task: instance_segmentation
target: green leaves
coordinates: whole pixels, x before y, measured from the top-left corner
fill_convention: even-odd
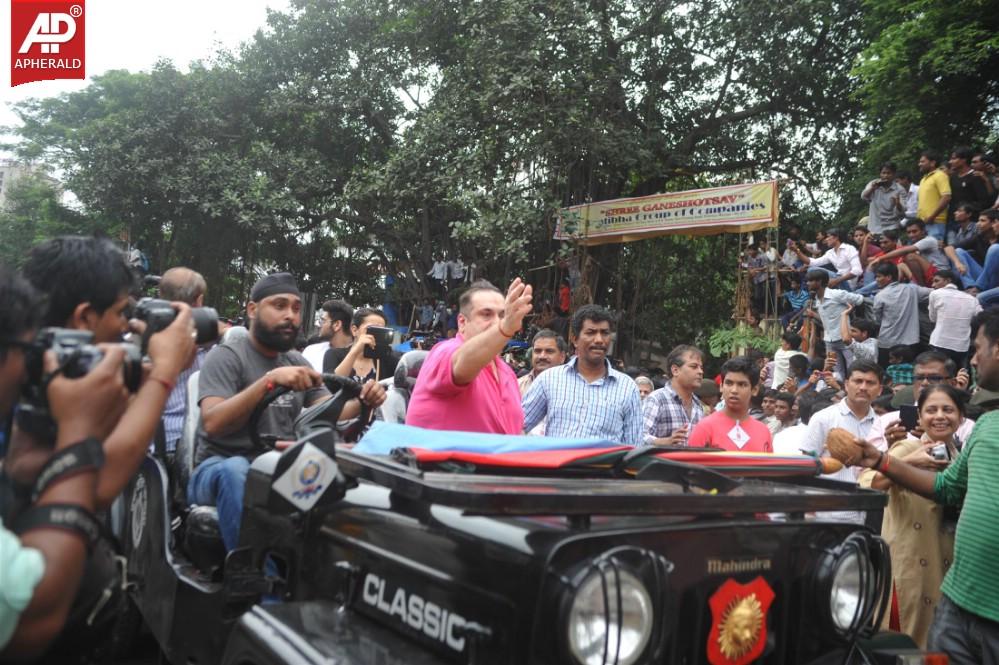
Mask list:
[[[756,349],[766,354],[771,354],[780,346],[778,341],[762,333],[743,324],[739,324],[734,327],[725,327],[714,330],[708,340],[709,353],[715,358],[722,359],[738,353],[742,353],[751,348]]]
[[[63,195],[54,180],[42,172],[35,170],[26,170],[14,176],[8,187],[6,204],[0,212],[0,235],[4,240],[0,245],[0,263],[18,268],[26,259],[30,248],[40,242],[57,235],[89,235],[100,232],[109,235],[115,235],[117,225],[108,219],[84,215],[62,203]]]
[[[146,73],[110,72],[79,93],[22,106],[24,153],[49,159],[67,174],[67,185],[90,211],[121,221],[159,269],[187,264],[207,275],[212,303],[236,307],[257,269],[289,268],[303,276],[303,287],[359,301],[376,297],[381,272],[397,273],[405,297],[422,295],[434,252],[474,261],[497,283],[529,274],[542,292],[554,286],[554,211],[582,202],[789,175],[797,180],[784,191],[786,213],[818,217],[819,205],[809,194],[826,182],[830,165],[801,155],[833,154],[836,172],[853,158],[849,149],[833,150],[857,132],[858,105],[846,95],[862,43],[861,0],[813,0],[783,6],[766,0],[636,3],[619,0],[497,0],[489,2],[394,0],[295,0],[287,13],[271,13],[267,27],[237,51],[181,71],[165,62]],[[667,344],[699,338],[730,316],[734,239],[672,239],[593,251],[600,264],[588,285],[596,301],[621,308],[639,335]]]
[[[957,145],[980,145],[995,128],[993,116],[999,103],[999,78],[995,74],[999,65],[999,2],[995,0],[974,0],[956,3],[939,0],[866,0],[865,7],[871,18],[866,24],[872,39],[859,58],[854,72],[861,82],[854,95],[863,106],[871,133],[865,154],[867,175],[882,161],[894,160],[912,170],[919,152],[928,148],[947,152]]]

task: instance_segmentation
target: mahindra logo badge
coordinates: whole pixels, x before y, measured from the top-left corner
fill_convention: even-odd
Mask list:
[[[85,23],[84,0],[11,0],[11,86],[35,81],[63,79],[85,79]]]

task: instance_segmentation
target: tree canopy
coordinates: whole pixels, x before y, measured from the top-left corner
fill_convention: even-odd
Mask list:
[[[875,154],[905,155],[928,138],[909,132],[918,123],[946,125],[937,138],[942,145],[965,132],[984,140],[987,113],[995,107],[995,47],[970,54],[973,44],[995,39],[995,15],[986,8],[946,19],[966,61],[936,42],[917,65],[900,20],[925,26],[916,38],[937,26],[910,5],[925,5],[931,17],[947,9],[941,1],[873,3],[866,0],[746,1],[500,0],[487,3],[350,0],[294,0],[289,12],[269,14],[268,25],[243,47],[183,72],[165,61],[148,72],[108,72],[79,92],[22,105],[21,154],[58,166],[88,214],[123,224],[159,270],[182,263],[205,273],[215,304],[241,302],[256,269],[292,269],[308,289],[357,302],[376,301],[378,275],[393,274],[402,297],[428,294],[425,274],[441,252],[476,262],[496,283],[527,274],[550,299],[555,258],[568,250],[552,240],[554,213],[561,205],[773,177],[783,177],[782,218],[816,224],[838,200],[827,193],[861,173]],[[731,312],[736,249],[731,238],[678,239],[596,248],[590,289],[596,301],[620,308],[652,338],[665,344],[701,338]],[[946,74],[964,78],[976,94],[950,125],[944,95],[935,96],[930,82]]]

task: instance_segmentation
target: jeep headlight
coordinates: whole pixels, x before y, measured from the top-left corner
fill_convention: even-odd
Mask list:
[[[839,545],[826,550],[820,558],[816,570],[815,584],[816,602],[828,608],[823,614],[822,624],[833,629],[839,638],[849,640],[872,633],[880,623],[887,606],[891,582],[890,560],[885,542],[867,531],[858,531],[851,534]]]
[[[652,600],[646,588],[636,576],[616,566],[595,570],[587,575],[575,592],[568,615],[568,645],[573,656],[580,665],[603,665],[607,663],[630,665],[636,662],[649,642],[654,619]]]
[[[862,614],[862,605],[864,598],[862,585],[861,561],[859,556],[851,551],[840,559],[833,573],[829,599],[831,616],[836,628],[844,633],[851,633],[856,628],[855,622]]]

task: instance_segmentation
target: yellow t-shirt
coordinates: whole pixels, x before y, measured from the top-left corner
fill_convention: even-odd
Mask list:
[[[941,199],[945,195],[951,195],[951,190],[949,177],[942,169],[938,169],[923,176],[919,184],[917,216],[926,223],[941,223],[947,221],[947,208],[944,208],[932,221],[929,217],[939,204]]]

